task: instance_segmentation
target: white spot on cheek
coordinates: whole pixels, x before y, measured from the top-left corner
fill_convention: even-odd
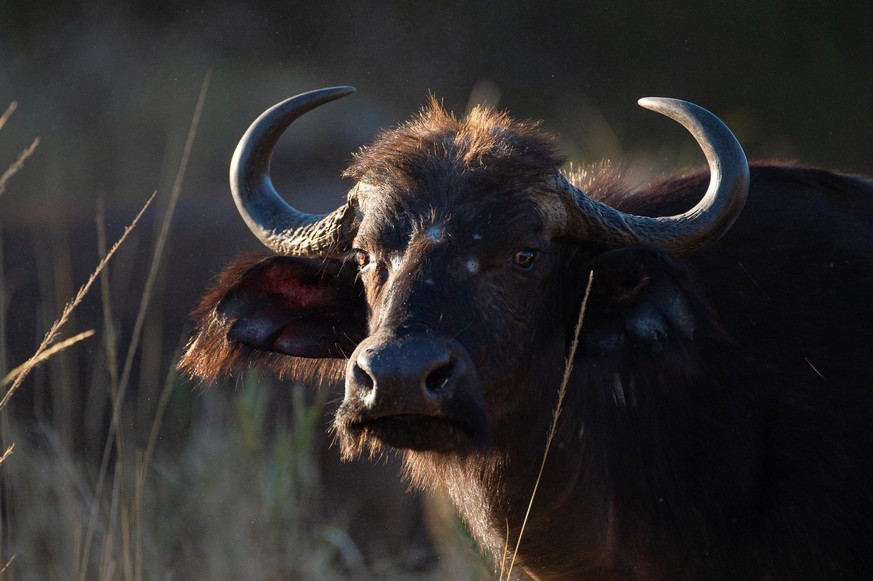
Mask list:
[[[444,227],[442,223],[437,223],[432,225],[425,231],[425,235],[430,241],[435,242],[439,242],[443,239],[444,233]]]
[[[482,240],[483,238],[481,234],[476,233],[476,234],[473,235],[473,240]]]
[[[466,263],[466,268],[471,274],[475,274],[479,272],[479,263],[473,259],[469,259]]]

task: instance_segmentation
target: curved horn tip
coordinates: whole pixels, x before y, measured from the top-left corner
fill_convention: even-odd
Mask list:
[[[340,94],[343,96],[351,94],[356,92],[356,88],[353,86],[337,86],[335,87],[331,87],[323,89],[321,91],[330,92],[335,92],[339,95]]]
[[[646,97],[638,99],[638,103],[641,107],[648,108],[654,103],[662,99],[664,99],[660,97]]]
[[[690,102],[675,98],[659,97],[646,97],[638,100],[638,105],[649,110],[660,112],[690,105],[695,107],[699,107]]]
[[[302,102],[309,101],[316,107],[322,104],[342,98],[356,92],[356,88],[352,86],[338,86],[334,87],[328,87],[314,90],[299,94],[284,101],[276,105],[276,107],[281,107],[286,104],[293,102]]]

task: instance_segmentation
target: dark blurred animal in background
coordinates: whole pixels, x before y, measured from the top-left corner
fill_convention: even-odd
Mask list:
[[[518,536],[535,483],[589,271],[595,274],[555,436],[516,561],[527,575],[541,579],[858,579],[873,576],[873,186],[861,178],[783,164],[749,164],[733,135],[716,117],[695,105],[666,98],[640,101],[686,126],[700,144],[710,169],[632,189],[608,171],[564,174],[556,140],[534,124],[481,108],[458,120],[433,101],[408,123],[382,133],[358,154],[345,175],[357,181],[343,206],[328,215],[303,214],[283,201],[270,183],[269,166],[273,147],[285,129],[305,112],[353,91],[342,87],[302,94],[270,108],[248,129],[233,158],[230,181],[237,206],[251,230],[278,255],[231,263],[196,312],[199,326],[180,366],[205,380],[258,361],[293,379],[345,382],[345,397],[333,424],[343,456],[399,450],[410,483],[448,492],[479,542],[498,561]]]

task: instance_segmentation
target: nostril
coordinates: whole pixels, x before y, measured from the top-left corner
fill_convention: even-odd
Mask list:
[[[374,381],[370,373],[357,361],[352,370],[354,382],[358,387],[360,389],[367,392],[372,391],[374,385]]]
[[[428,392],[432,394],[437,394],[442,392],[452,377],[454,370],[454,362],[448,361],[430,372],[425,380],[425,386]]]

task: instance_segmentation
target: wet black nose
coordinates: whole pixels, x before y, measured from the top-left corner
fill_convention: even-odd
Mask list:
[[[409,337],[399,340],[373,341],[359,346],[347,375],[347,390],[356,392],[366,408],[377,415],[410,414],[438,415],[441,402],[451,397],[455,386],[460,364],[448,346],[425,337]]]

